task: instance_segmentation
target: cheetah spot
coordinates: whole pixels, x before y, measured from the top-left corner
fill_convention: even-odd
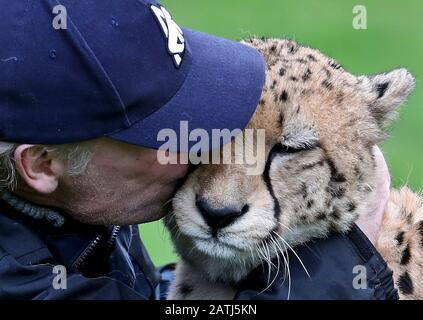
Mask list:
[[[408,272],[404,272],[399,278],[397,284],[399,289],[401,293],[408,295],[408,294],[412,294],[414,289],[413,284]]]

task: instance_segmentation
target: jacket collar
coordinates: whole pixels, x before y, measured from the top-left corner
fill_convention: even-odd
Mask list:
[[[58,227],[62,226],[65,222],[65,218],[59,212],[43,207],[38,206],[27,201],[15,195],[11,192],[5,189],[0,189],[0,198],[5,202],[11,207],[17,211],[33,219],[38,220],[46,220],[50,222],[53,226]]]
[[[55,210],[38,206],[24,200],[5,190],[0,190],[0,242],[7,253],[24,262],[28,261],[32,263],[43,262],[38,260],[54,258],[55,262],[64,265],[69,270],[92,273],[97,270],[99,260],[106,260],[110,253],[117,236],[121,230],[120,226],[94,226],[83,224]],[[130,242],[131,232],[126,232],[123,236]],[[34,254],[43,251],[47,254],[34,256]],[[97,268],[93,268],[93,264],[97,264]]]

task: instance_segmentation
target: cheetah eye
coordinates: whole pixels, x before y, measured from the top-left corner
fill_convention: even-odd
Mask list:
[[[280,156],[286,155],[295,154],[302,151],[304,151],[306,150],[302,148],[298,148],[290,146],[285,145],[281,143],[277,143],[279,144],[274,145],[269,154],[270,154],[270,158],[272,158],[279,155]]]
[[[313,149],[319,146],[319,144],[318,143],[312,144],[306,144],[298,146],[291,146],[281,143],[277,143],[279,144],[274,145],[272,149],[270,150],[269,155],[269,159],[272,159],[276,156],[288,156],[296,154],[304,151],[308,151]]]
[[[317,144],[309,144],[298,146],[290,146],[282,143],[278,143],[280,144],[275,145],[272,151],[275,153],[286,154],[293,154],[298,153],[304,151],[308,151],[313,149],[317,147],[319,145]]]
[[[283,153],[288,153],[290,154],[297,153],[299,152],[308,150],[310,148],[305,147],[297,148],[299,147],[294,147],[282,144],[280,144],[281,148],[280,152]]]

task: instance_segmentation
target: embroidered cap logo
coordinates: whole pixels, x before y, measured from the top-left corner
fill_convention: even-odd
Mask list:
[[[153,5],[150,7],[160,25],[164,35],[166,37],[168,44],[167,46],[169,54],[171,55],[174,61],[176,67],[179,68],[182,62],[183,55],[185,48],[185,41],[182,30],[176,23],[172,18],[167,10],[162,6],[160,8]]]

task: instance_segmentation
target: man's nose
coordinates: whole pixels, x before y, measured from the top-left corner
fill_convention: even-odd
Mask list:
[[[223,228],[228,226],[248,211],[249,207],[248,205],[244,205],[244,207],[240,210],[235,209],[232,207],[226,207],[219,209],[213,208],[206,200],[202,199],[196,199],[196,205],[201,214],[205,221],[211,228],[215,230]]]

